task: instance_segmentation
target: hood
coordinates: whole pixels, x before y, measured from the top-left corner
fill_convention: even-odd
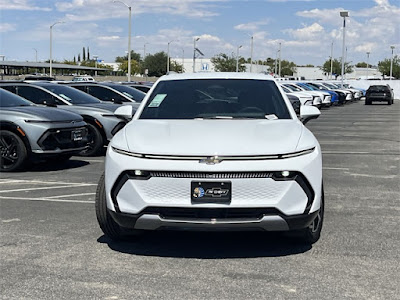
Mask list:
[[[108,102],[103,102],[99,103],[87,104],[76,105],[82,107],[86,107],[97,108],[102,110],[106,110],[110,112],[114,112],[118,107],[123,106],[121,105]],[[136,111],[140,104],[139,103],[135,103],[131,102],[129,103],[124,103],[123,105],[133,105],[134,111]]]
[[[295,120],[134,120],[127,125],[124,129],[127,145],[130,151],[145,154],[176,155],[258,155],[277,154],[294,152],[301,136],[303,128],[302,124]]]
[[[2,110],[5,111],[12,111],[20,114],[24,118],[28,120],[40,120],[53,122],[68,121],[81,121],[84,119],[80,115],[73,112],[66,111],[61,109],[45,107],[37,106],[20,106],[18,107],[3,107]]]

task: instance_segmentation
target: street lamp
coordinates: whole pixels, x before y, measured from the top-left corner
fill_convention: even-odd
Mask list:
[[[254,37],[253,35],[247,34],[251,39],[251,49],[250,64],[250,72],[252,72],[253,56],[253,50],[254,46],[253,48]]]
[[[128,44],[128,82],[132,81],[131,80],[131,6],[127,5],[125,2],[118,0],[113,0],[113,3],[117,3],[118,2],[124,4],[129,10],[129,27]]]
[[[369,60],[370,52],[366,52],[367,56],[367,73],[366,78],[368,81],[369,73]]]
[[[343,17],[343,37],[342,54],[342,59],[341,76],[341,86],[343,87],[344,74],[345,62],[345,37],[346,21],[346,17],[349,17],[349,12],[347,11],[341,11],[340,14],[341,17]]]
[[[182,73],[184,73],[184,48],[182,48]]]
[[[280,78],[281,76],[281,41],[279,44],[279,72],[278,74]]]
[[[97,61],[98,55],[93,55],[93,57],[95,61],[95,70],[96,68],[95,73],[95,77],[97,77]]]
[[[391,50],[391,57],[390,72],[390,79],[388,80],[392,80],[393,70],[393,57],[395,46],[390,46]]]
[[[51,78],[52,76],[52,31],[53,27],[57,24],[66,23],[62,21],[58,21],[56,22],[50,26],[50,59],[49,61],[50,65],[49,72]]]
[[[236,72],[240,71],[239,70],[239,62],[238,64],[239,60],[239,49],[242,48],[242,45],[241,45],[237,47],[236,62]]]
[[[331,50],[330,65],[330,80],[332,80],[333,72],[333,44],[334,44],[332,40],[331,46]]]
[[[37,62],[37,49],[36,48],[32,48],[35,52],[35,62]]]
[[[150,44],[147,42],[144,44],[143,51],[143,62],[145,58],[146,56],[146,45]]]
[[[195,38],[194,41],[194,50],[193,54],[194,52],[193,57],[193,73],[195,73],[195,67],[196,51],[196,42],[201,38],[199,37],[197,38]]]
[[[170,58],[169,54],[170,44],[175,41],[177,40],[172,40],[168,42],[167,53],[167,74],[169,73],[170,67]]]

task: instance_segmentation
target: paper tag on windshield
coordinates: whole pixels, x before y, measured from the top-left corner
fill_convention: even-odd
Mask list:
[[[274,114],[268,114],[270,115],[265,115],[265,118],[269,120],[276,120],[279,118]]]
[[[153,99],[149,105],[148,107],[159,107],[160,105],[163,101],[167,95],[168,94],[157,94]]]

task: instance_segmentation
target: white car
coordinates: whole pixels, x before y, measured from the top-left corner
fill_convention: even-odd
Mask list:
[[[331,97],[329,93],[320,91],[315,91],[308,88],[295,83],[291,83],[289,84],[285,84],[286,87],[290,87],[304,92],[310,93],[313,95],[318,95],[320,98],[322,102],[321,106],[330,106],[331,104]]]
[[[168,229],[293,231],[307,243],[314,243],[319,239],[323,222],[324,202],[321,149],[316,137],[302,124],[320,115],[319,110],[312,106],[301,106],[299,120],[288,99],[273,79],[261,74],[235,73],[199,73],[195,74],[174,74],[161,77],[152,90],[145,98],[131,121],[113,137],[108,148],[105,166],[105,174],[101,177],[96,194],[96,213],[99,224],[104,233],[112,239],[119,240],[127,229],[134,231]],[[127,118],[132,117],[132,106],[124,106],[117,109],[115,114]]]
[[[314,105],[314,97],[318,97],[319,96],[314,96],[310,94],[303,92],[297,92],[293,91],[282,85],[279,85],[286,94],[290,94],[298,97],[300,101],[301,105]]]
[[[286,84],[281,84],[281,86],[286,88],[293,92],[300,93],[306,93],[306,95],[310,95],[313,97],[313,101],[312,105],[313,105],[319,108],[322,107],[322,99],[320,94],[314,91],[305,91],[299,87],[293,84],[289,84],[285,83]]]

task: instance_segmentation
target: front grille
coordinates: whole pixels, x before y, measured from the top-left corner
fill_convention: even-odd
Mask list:
[[[234,179],[257,178],[272,178],[273,174],[272,172],[230,172],[218,173],[196,172],[174,172],[154,171],[150,171],[150,177],[174,178],[188,178],[211,179]]]
[[[87,131],[86,127],[80,127],[78,128],[52,129],[45,132],[38,141],[38,145],[44,150],[55,150],[59,149],[64,150],[69,149],[80,148],[86,146],[87,142]],[[73,141],[72,136],[72,132],[78,130],[82,130],[82,139],[78,141]]]

